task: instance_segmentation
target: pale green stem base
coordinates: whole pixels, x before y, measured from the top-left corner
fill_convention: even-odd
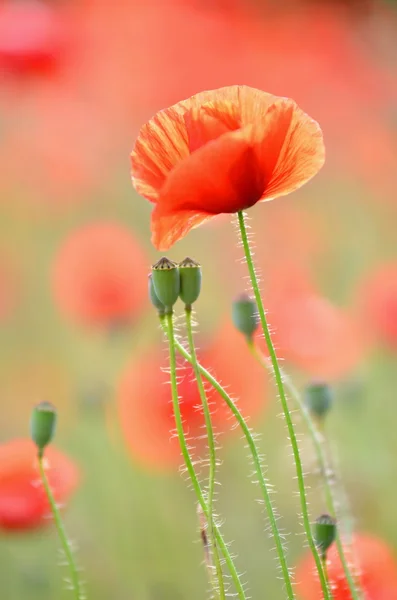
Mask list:
[[[41,479],[50,505],[55,524],[66,559],[69,567],[72,589],[76,600],[84,600],[85,596],[82,590],[77,567],[74,559],[73,552],[64,527],[62,518],[51,489],[44,466],[44,459],[42,453],[39,453],[38,458],[39,470]]]
[[[160,320],[164,325],[169,344],[170,362],[171,387],[174,415],[178,438],[185,464],[200,506],[208,522],[209,518],[208,508],[190,456],[186,441],[179,404],[176,371],[175,339],[172,314],[168,314]],[[218,546],[224,557],[239,598],[242,600],[246,600],[246,596],[238,574],[226,544],[217,526],[214,524],[214,532]]]
[[[209,456],[208,498],[207,502],[209,519],[208,522],[209,527],[212,551],[217,579],[219,596],[221,600],[225,600],[226,596],[225,591],[222,568],[215,536],[214,527],[215,523],[214,518],[214,491],[216,475],[216,457],[215,442],[209,406],[200,371],[198,367],[196,350],[194,340],[192,322],[192,313],[191,309],[185,308],[186,327],[190,353],[192,357],[192,364],[202,405],[206,426]]]
[[[269,353],[281,405],[286,423],[294,458],[304,527],[309,546],[313,555],[321,584],[324,600],[332,600],[323,569],[323,566],[314,541],[311,528],[303,471],[299,448],[295,431],[285,392],[281,373],[276,353],[271,337],[261,296],[248,237],[245,221],[244,213],[239,210],[238,217],[239,229],[251,282],[258,310],[260,320]]]

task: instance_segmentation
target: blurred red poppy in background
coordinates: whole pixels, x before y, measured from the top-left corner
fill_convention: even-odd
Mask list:
[[[41,74],[47,73],[55,67],[65,45],[67,38],[65,23],[61,17],[62,13],[48,2],[37,0],[5,0],[0,5],[0,68],[8,71],[16,75]]]
[[[37,449],[33,442],[27,439],[16,439],[0,445],[0,528],[6,530],[24,530],[42,526],[51,522],[47,517],[50,513],[50,508],[41,482],[36,459]],[[51,446],[46,450],[45,457],[48,479],[55,498],[58,503],[65,503],[78,485],[79,475],[77,466],[67,457]]]
[[[71,232],[58,251],[53,268],[52,284],[55,300],[62,313],[68,318],[82,325],[107,327],[133,321],[142,313],[147,303],[147,260],[143,250],[129,229],[117,223],[109,222],[101,222],[85,226]]]
[[[181,454],[177,438],[173,434],[175,428],[169,379],[167,371],[168,363],[165,353],[157,348],[129,364],[120,380],[118,391],[118,403],[121,426],[129,449],[134,460],[149,468],[160,470],[173,469],[181,463]],[[252,358],[241,335],[228,325],[218,331],[216,337],[199,351],[199,359],[218,379],[237,402],[242,414],[248,418],[256,418],[267,405],[266,387],[262,369]],[[187,363],[179,362],[179,396],[185,432],[196,456],[205,453],[206,445],[205,439],[200,439],[205,433],[205,424],[199,395],[192,368]],[[230,433],[233,425],[231,414],[221,397],[212,388],[207,385],[207,398],[211,405],[214,429],[218,433]]]
[[[306,270],[298,265],[286,262],[266,272],[264,300],[275,346],[279,357],[284,359],[294,366],[304,371],[308,376],[329,380],[339,379],[354,369],[362,358],[366,347],[365,338],[361,333],[359,326],[350,314],[335,305],[316,290]],[[264,340],[258,337],[261,348],[266,352]]]
[[[233,86],[198,94],[156,114],[141,130],[131,156],[133,183],[138,192],[155,204],[152,216],[152,241],[158,249],[165,250],[187,234],[190,229],[221,213],[233,213],[250,207],[259,202],[287,194],[302,186],[318,172],[324,161],[324,148],[320,126],[301,110],[294,101],[244,86]]]
[[[380,341],[394,350],[397,350],[397,263],[393,262],[380,265],[371,272],[367,274],[365,280],[359,289],[359,296],[357,301],[359,306],[359,311],[362,318],[362,328],[371,333]]]
[[[356,534],[353,540],[351,555],[358,569],[359,581],[365,596],[365,600],[397,600],[397,563],[390,548],[381,540],[370,535]],[[296,579],[296,586],[299,597],[303,600],[318,600],[322,596],[320,584],[317,577],[313,557],[311,553],[302,558],[297,568]],[[333,600],[350,600],[352,599],[335,543],[328,552],[328,572],[330,584],[332,591]]]

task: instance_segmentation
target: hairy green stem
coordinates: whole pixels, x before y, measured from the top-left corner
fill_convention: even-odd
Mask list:
[[[198,367],[196,350],[194,340],[192,322],[192,310],[186,306],[185,310],[186,328],[190,353],[192,357],[192,364],[202,405],[204,415],[207,434],[209,457],[208,497],[207,503],[208,507],[208,516],[212,550],[219,589],[219,595],[222,600],[226,599],[222,568],[215,536],[214,527],[214,491],[216,475],[216,455],[214,434],[212,425],[211,416],[206,393],[204,387],[202,377]]]
[[[280,370],[284,384],[296,404],[308,430],[315,451],[317,463],[323,478],[325,499],[328,513],[336,518],[337,514],[336,504],[332,488],[332,484],[328,475],[330,468],[329,462],[324,451],[320,433],[301,398],[300,394],[287,374],[280,367]],[[361,600],[361,595],[358,586],[350,569],[338,528],[337,529],[336,545],[346,579],[348,583],[350,592],[353,600]],[[273,370],[270,362],[257,347],[253,341],[248,340],[248,345],[253,355],[264,368],[268,370]]]
[[[74,559],[73,552],[64,527],[62,518],[51,489],[45,469],[43,454],[39,452],[38,457],[38,462],[40,475],[46,495],[48,499],[60,541],[69,567],[71,580],[72,589],[76,600],[83,600],[85,597],[82,590],[77,567]]]
[[[278,361],[274,346],[272,341],[260,292],[258,281],[256,274],[243,211],[238,211],[238,218],[239,228],[252,287],[257,305],[260,320],[270,357],[274,375],[293,453],[296,471],[301,507],[303,523],[308,542],[315,561],[324,598],[324,600],[332,600],[321,560],[314,541],[311,527],[302,465],[299,448],[294,426],[288,404]]]
[[[176,354],[175,350],[176,344],[173,322],[173,315],[169,313],[161,319],[162,326],[165,319],[165,329],[168,340],[169,348],[169,352],[171,387],[173,407],[177,433],[179,442],[184,460],[196,495],[201,508],[208,522],[209,518],[208,508],[190,456],[186,441],[182,420],[179,403],[176,370]],[[246,600],[246,596],[237,571],[225,542],[218,528],[215,523],[214,530],[217,543],[224,557],[238,595],[241,600]]]
[[[235,417],[246,439],[247,443],[252,455],[255,470],[262,493],[266,508],[269,518],[273,535],[275,539],[276,547],[286,589],[288,596],[288,600],[295,600],[295,595],[293,589],[291,576],[289,570],[282,540],[277,523],[277,518],[271,501],[270,494],[262,469],[259,454],[255,442],[248,426],[239,410],[227,392],[211,374],[199,363],[197,363],[199,371],[204,377],[219,394],[225,402]],[[189,363],[193,364],[193,358],[179,341],[175,339],[175,346],[178,351]]]

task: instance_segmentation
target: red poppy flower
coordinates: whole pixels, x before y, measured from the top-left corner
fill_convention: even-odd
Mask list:
[[[384,343],[393,349],[397,350],[397,263],[388,263],[380,266],[367,276],[366,280],[360,289],[360,295],[359,299],[360,309],[360,313],[363,319],[363,327],[370,330],[372,334]]]
[[[55,66],[66,40],[64,25],[57,11],[49,3],[38,0],[8,1],[0,3],[0,66],[14,73],[35,74],[46,72]]]
[[[133,183],[138,192],[156,204],[152,216],[153,243],[159,249],[164,250],[186,235],[189,230],[219,213],[233,213],[250,207],[259,202],[290,193],[300,187],[317,173],[324,161],[324,146],[319,125],[301,110],[293,101],[244,86],[234,86],[198,94],[156,114],[141,130],[131,157]]]
[[[140,313],[147,303],[147,264],[144,252],[129,230],[116,223],[104,222],[89,225],[72,232],[60,249],[55,261],[53,272],[53,289],[56,300],[63,314],[81,324],[107,326],[133,319]]]
[[[49,505],[40,478],[36,458],[37,450],[33,442],[27,439],[16,439],[7,443],[0,445],[0,528],[7,530],[24,530],[44,525],[51,521],[47,518],[50,513]],[[77,486],[79,477],[77,468],[71,460],[51,446],[46,452],[47,474],[52,491],[57,502],[64,503],[70,496]]]
[[[359,580],[365,596],[365,600],[397,600],[397,563],[389,547],[383,541],[371,536],[359,534],[354,537],[352,548],[352,556],[358,567]],[[296,579],[297,583],[297,591],[301,600],[318,600],[322,597],[321,586],[315,573],[315,567],[312,555],[308,553],[301,561],[297,569]],[[351,596],[335,543],[328,552],[328,571],[332,592],[333,600],[351,600]]]
[[[168,361],[158,347],[128,365],[120,381],[118,392],[118,403],[121,426],[131,454],[135,460],[150,468],[162,470],[172,468],[180,464],[181,456],[177,438],[173,435],[175,427],[169,382]],[[263,370],[252,358],[241,335],[229,326],[223,328],[214,340],[200,352],[199,359],[221,382],[238,402],[239,407],[245,417],[256,418],[266,404]],[[205,453],[205,442],[202,438],[205,432],[201,403],[192,369],[188,364],[180,361],[178,371],[180,404],[186,434],[195,456]],[[207,386],[208,400],[211,404],[214,428],[217,433],[231,432],[233,421],[229,410],[219,395]]]
[[[268,319],[272,330],[273,340],[279,356],[305,372],[312,377],[324,379],[337,379],[345,375],[355,367],[361,359],[365,348],[365,338],[361,335],[358,325],[349,314],[333,304],[316,290],[305,270],[286,263],[266,272],[266,280],[265,305],[268,310]],[[265,342],[261,339],[259,342],[265,351]]]

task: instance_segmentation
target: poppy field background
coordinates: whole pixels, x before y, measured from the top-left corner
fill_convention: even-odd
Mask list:
[[[331,382],[336,393],[326,430],[347,494],[356,532],[384,540],[397,559],[396,468],[397,310],[397,45],[397,7],[394,2],[315,1],[293,0],[282,4],[264,0],[153,0],[113,3],[106,0],[64,0],[58,3],[3,0],[0,4],[0,556],[0,582],[8,600],[60,600],[71,597],[63,582],[56,534],[45,518],[46,508],[39,499],[24,495],[26,474],[25,441],[11,452],[7,444],[28,438],[32,405],[47,399],[58,407],[59,423],[54,446],[73,463],[73,492],[67,501],[66,526],[75,543],[89,599],[202,600],[207,587],[193,494],[178,470],[180,462],[175,438],[171,440],[172,415],[162,370],[167,357],[155,313],[147,298],[147,272],[160,255],[150,244],[150,204],[132,191],[129,158],[139,127],[158,110],[202,90],[240,83],[293,99],[322,126],[327,153],[325,167],[307,186],[287,197],[253,207],[249,212],[265,303],[282,363],[301,389],[314,378]],[[296,566],[308,553],[301,525],[290,449],[272,381],[257,367],[231,323],[231,302],[249,286],[230,215],[222,215],[188,235],[168,253],[174,261],[189,255],[203,264],[203,290],[196,305],[201,358],[240,400],[241,409],[259,435],[283,528],[297,535],[288,536],[290,563]],[[223,528],[254,598],[285,598],[257,490],[250,480],[251,466],[243,442],[220,406],[215,424],[221,443],[217,509],[225,522]],[[318,516],[324,508],[312,450],[303,425],[299,429],[312,515]],[[199,399],[189,372],[181,373],[182,411],[193,436],[201,434],[202,416],[194,408]],[[377,582],[371,600],[386,600],[384,588]],[[391,582],[393,559],[383,574]],[[397,587],[397,561],[392,584]]]

